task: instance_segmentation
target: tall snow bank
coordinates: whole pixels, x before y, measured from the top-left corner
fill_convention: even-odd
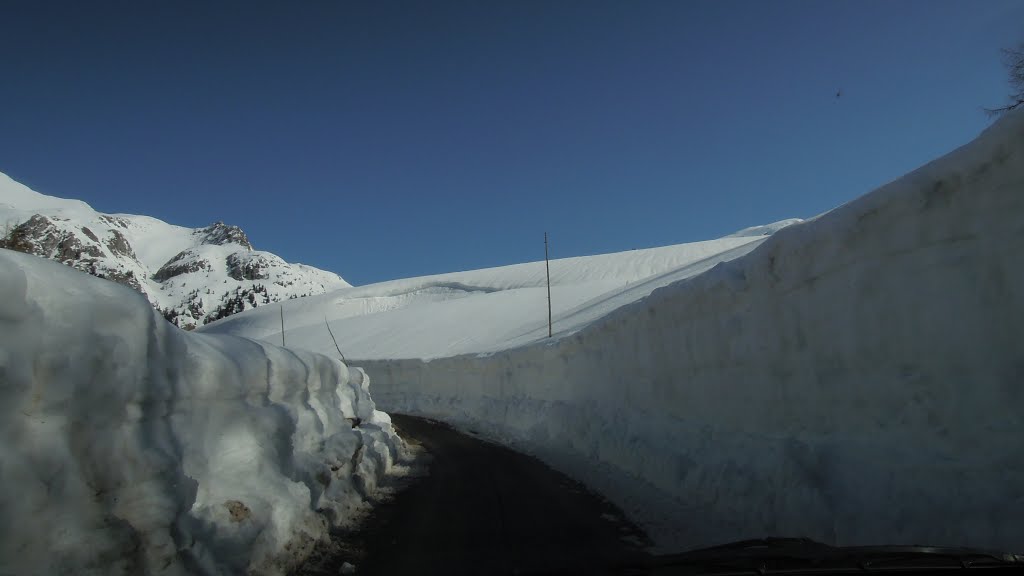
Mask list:
[[[363,373],[325,356],[288,350],[238,337],[187,334],[158,317],[143,296],[127,288],[31,256],[0,250],[0,479],[0,573],[33,574],[279,574],[302,559],[330,525],[345,525],[366,507],[365,500],[396,457],[398,442],[386,414],[375,410]]]
[[[431,415],[525,448],[605,493],[645,526],[662,549],[686,548],[765,535],[799,535],[839,544],[902,543],[979,546],[1021,551],[1024,535],[1024,341],[1024,133],[1024,112],[1006,116],[972,143],[884,187],[813,220],[782,229],[749,254],[658,290],[568,337],[484,356],[361,363],[374,380],[374,395],[386,410]]]

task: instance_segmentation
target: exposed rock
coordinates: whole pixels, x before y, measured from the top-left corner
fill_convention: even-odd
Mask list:
[[[114,254],[123,256],[133,260],[137,260],[135,253],[125,236],[120,232],[116,230],[110,230],[111,238],[108,239],[106,244],[109,250]]]
[[[234,243],[244,247],[249,250],[253,250],[253,248],[244,232],[239,227],[235,226],[227,225],[220,221],[211,225],[194,231],[193,234],[201,237],[202,243],[207,244],[222,245]]]
[[[198,257],[192,250],[184,250],[162,266],[153,276],[153,279],[159,282],[163,282],[171,278],[187,273],[211,269],[210,263],[206,260]]]
[[[51,220],[44,216],[37,214],[32,216],[29,220],[18,225],[4,241],[3,247],[22,252],[67,263],[79,260],[86,256],[93,258],[100,258],[104,256],[100,248],[93,245],[83,245],[80,239],[71,232],[58,228]]]
[[[250,509],[242,502],[235,500],[230,500],[225,502],[225,507],[228,509],[232,522],[241,522],[249,518],[251,514]]]
[[[269,278],[269,261],[261,255],[252,257],[240,256],[236,253],[228,256],[226,262],[229,276],[236,280],[252,280],[265,279]]]
[[[62,262],[67,263],[71,263],[81,260],[87,256],[91,258],[103,258],[104,254],[100,248],[94,245],[83,245],[80,239],[72,235],[67,235],[61,239],[57,246],[58,250],[57,259]]]
[[[125,219],[108,215],[100,215],[99,218],[106,223],[113,226],[117,226],[125,229],[129,229],[129,223]]]
[[[4,248],[35,255],[46,258],[50,258],[61,239],[59,232],[49,219],[43,216],[36,214],[26,221],[16,226],[4,241]]]
[[[26,241],[26,237],[20,233],[17,227],[12,230],[10,230],[6,236],[0,240],[0,248],[3,248],[17,251],[29,254],[34,254],[32,244]]]
[[[106,268],[98,269],[94,262],[89,269],[82,270],[100,278],[104,278],[132,288],[144,294],[146,293],[135,273],[131,270],[124,271]]]
[[[74,211],[33,213],[26,208],[7,212],[8,205],[0,203],[0,213],[5,224],[0,241],[0,248],[10,249],[57,261],[87,273],[131,287],[146,296],[157,310],[178,327],[189,329],[232,314],[303,294],[322,293],[328,289],[323,280],[333,275],[313,268],[289,264],[273,254],[254,251],[245,233],[238,227],[219,222],[181,234],[180,228],[167,229],[169,246],[162,246],[159,230],[167,225],[154,219],[84,212],[76,205]],[[145,258],[162,253],[178,253],[165,262],[140,261],[139,253]],[[334,276],[334,285],[347,286],[342,279]]]
[[[0,241],[0,247],[14,250],[57,261],[98,277],[111,280],[145,293],[145,289],[134,271],[126,269],[118,262],[108,257],[104,252],[96,234],[87,227],[63,227],[56,224],[69,221],[63,218],[48,217],[37,214],[13,229],[7,238]],[[130,248],[122,236],[122,240],[130,254]]]

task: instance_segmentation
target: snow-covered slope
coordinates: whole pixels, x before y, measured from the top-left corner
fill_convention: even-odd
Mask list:
[[[327,316],[343,350],[372,376],[375,397],[385,409],[433,416],[532,452],[611,497],[647,528],[663,550],[686,548],[749,537],[799,535],[839,544],[916,543],[977,546],[1020,551],[1024,536],[1024,420],[1020,409],[1024,392],[1024,172],[1024,111],[1008,115],[970,144],[844,206],[797,225],[756,227],[713,242],[552,262],[556,338],[547,339],[543,262],[408,280],[340,291],[284,306],[288,343],[324,351],[334,349],[322,319]],[[277,316],[256,310],[206,327],[275,340]]]
[[[926,543],[1024,552],[1024,322],[1024,110],[1005,116],[971,143],[867,195],[812,220],[780,230],[745,255],[662,288],[595,321],[574,334],[492,354],[421,360],[359,361],[373,380],[374,397],[386,410],[433,416],[532,452],[604,493],[645,526],[661,548],[672,550],[769,535],[802,536],[839,544]]]
[[[190,334],[170,326],[137,292],[35,257],[0,249],[0,481],[0,574],[288,574],[332,526],[350,526],[403,450],[386,414],[375,410],[364,374],[334,359],[234,337]]]
[[[0,223],[3,234],[0,246],[58,261],[83,271],[127,285],[145,294],[153,305],[175,324],[187,328],[267,303],[329,291],[350,285],[335,274],[300,264],[289,264],[274,254],[254,250],[242,229],[219,222],[205,228],[193,229],[171,225],[151,217],[120,214],[112,215],[98,213],[84,202],[47,196],[34,191],[0,173]]]
[[[468,353],[488,353],[548,338],[545,262],[539,262],[392,281],[344,289],[283,304],[287,345],[328,353],[337,353],[329,332],[333,332],[343,353],[349,358],[433,358]],[[550,266],[554,331],[559,338],[573,333],[616,308],[644,297],[656,288],[707,270],[716,264],[746,254],[764,240],[766,234],[800,220],[791,220],[759,228],[757,232],[702,242],[611,254],[551,260]],[[280,343],[280,313],[276,306],[241,314],[204,326],[204,332],[231,333]]]

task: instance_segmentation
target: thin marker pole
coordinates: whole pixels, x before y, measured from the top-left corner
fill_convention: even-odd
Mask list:
[[[548,249],[548,241],[547,232],[544,233],[545,251],[545,258],[547,282],[548,310],[549,333],[548,338],[552,337],[552,323],[551,300],[550,271]]]
[[[281,305],[280,308],[281,331],[282,347],[286,346],[285,345],[284,323],[283,312],[283,305]]]

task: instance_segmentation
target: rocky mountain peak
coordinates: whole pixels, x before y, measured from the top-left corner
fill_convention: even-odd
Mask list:
[[[94,234],[86,228],[81,229],[86,238],[86,242],[73,232],[58,226],[48,217],[36,213],[27,221],[19,224],[10,231],[8,236],[1,241],[0,247],[12,249],[42,257],[56,260],[66,263],[92,258],[100,258],[104,255],[98,245],[98,240]]]
[[[110,279],[146,293],[134,270],[119,266],[111,266],[110,258],[111,254],[130,261],[137,266],[136,256],[126,238],[119,231],[111,230],[105,242],[87,226],[81,226],[64,218],[34,214],[27,220],[8,230],[0,240],[0,247],[54,260],[98,277]]]
[[[126,285],[143,293],[157,310],[179,327],[189,329],[241,311],[291,298],[323,293],[350,285],[335,274],[311,267],[288,263],[272,253],[256,251],[241,228],[219,221],[203,228],[191,229],[172,225],[154,218],[127,214],[112,215],[96,212],[84,202],[41,195],[10,181],[5,187],[0,173],[0,247],[58,261],[87,273]]]
[[[227,225],[223,221],[218,221],[211,225],[203,228],[196,229],[193,233],[195,236],[199,237],[202,244],[223,245],[232,243],[237,244],[251,251],[253,248],[246,235],[239,226]]]

